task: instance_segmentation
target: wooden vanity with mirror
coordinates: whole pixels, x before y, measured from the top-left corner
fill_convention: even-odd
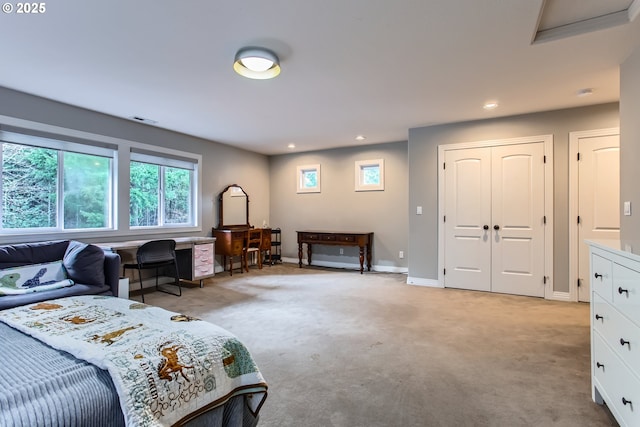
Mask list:
[[[229,269],[231,276],[233,272],[234,257],[240,261],[240,272],[245,268],[248,272],[248,264],[245,260],[247,236],[249,230],[254,229],[249,222],[249,197],[242,187],[236,184],[228,185],[218,196],[219,218],[218,227],[212,229],[212,236],[216,238],[215,253],[222,256],[222,264],[224,269]],[[271,246],[271,229],[263,228],[262,233],[262,239],[260,255],[266,251],[270,254]],[[227,257],[230,261],[227,267]]]

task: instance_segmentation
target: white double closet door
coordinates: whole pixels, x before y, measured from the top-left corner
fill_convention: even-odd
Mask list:
[[[444,246],[444,286],[448,287],[542,297],[545,295],[544,271],[545,251],[545,207],[544,142],[489,147],[446,150],[445,155],[444,185],[445,191]]]

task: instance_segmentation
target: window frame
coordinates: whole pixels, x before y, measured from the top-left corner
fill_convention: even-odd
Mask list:
[[[380,158],[381,159],[376,159],[355,161],[355,192],[380,191],[384,191],[384,159]],[[379,171],[379,177],[380,179],[378,184],[366,184],[364,181],[364,170],[371,167],[377,167]]]
[[[320,164],[310,164],[308,165],[303,165],[297,166],[296,173],[297,189],[297,193],[321,193],[321,173]],[[312,172],[316,173],[316,186],[311,187],[304,185],[305,178],[305,174]]]
[[[57,139],[0,128],[0,145],[4,143],[51,150],[55,151],[57,165],[56,188],[56,225],[52,227],[4,228],[0,225],[2,233],[10,236],[49,233],[53,234],[98,231],[107,231],[113,228],[115,212],[114,197],[114,188],[113,184],[116,171],[114,166],[117,153],[114,147],[102,147],[70,141],[63,139]],[[107,184],[107,198],[106,205],[107,215],[105,227],[81,228],[65,228],[65,215],[64,208],[65,190],[64,173],[65,153],[71,153],[109,158],[109,180]],[[4,196],[0,186],[0,220],[4,214],[1,209]],[[0,149],[0,173],[3,166],[2,151]]]
[[[145,230],[163,228],[181,228],[194,226],[196,222],[193,200],[197,198],[195,181],[197,168],[194,162],[187,160],[175,158],[174,156],[164,156],[159,153],[155,154],[149,154],[135,150],[132,150],[130,154],[130,162],[144,163],[154,165],[159,167],[159,182],[158,221],[158,225],[133,226],[130,224],[131,220],[130,215],[128,219],[130,229],[135,230],[143,229]],[[188,170],[190,171],[190,193],[189,198],[191,202],[189,216],[190,219],[188,223],[166,223],[166,211],[165,184],[166,168],[174,168]],[[131,202],[129,197],[129,207]]]

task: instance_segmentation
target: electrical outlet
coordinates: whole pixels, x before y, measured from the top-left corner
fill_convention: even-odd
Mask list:
[[[629,201],[625,201],[623,205],[623,211],[625,216],[631,216],[631,202]]]
[[[340,247],[339,252],[342,256],[344,254],[344,250],[345,249],[341,248]]]
[[[399,258],[402,259],[404,258],[404,253],[403,251],[399,251]]]

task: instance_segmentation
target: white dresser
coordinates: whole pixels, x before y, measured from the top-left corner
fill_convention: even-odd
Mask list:
[[[611,412],[621,426],[640,426],[640,256],[632,253],[620,250],[618,241],[589,241],[591,256],[591,352],[592,399],[599,404],[606,403]]]

